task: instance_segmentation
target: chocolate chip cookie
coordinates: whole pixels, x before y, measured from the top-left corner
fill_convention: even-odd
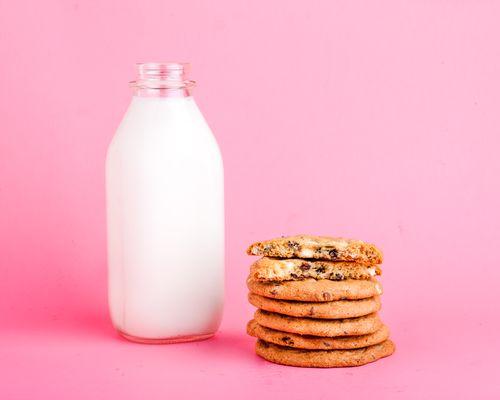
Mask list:
[[[328,319],[351,318],[367,315],[379,311],[381,307],[380,297],[376,296],[365,299],[357,300],[343,300],[327,302],[306,302],[282,300],[273,299],[261,296],[254,293],[249,293],[248,298],[249,302],[256,307],[267,311],[292,316],[299,317]]]
[[[373,278],[370,280],[355,280],[351,279],[338,281],[307,279],[299,281],[267,282],[261,282],[256,280],[250,276],[247,280],[247,285],[250,292],[266,297],[277,299],[313,302],[321,302],[341,300],[352,300],[368,298],[382,294],[382,286]]]
[[[283,237],[255,243],[250,246],[246,252],[250,255],[257,255],[270,257],[287,258],[318,259],[337,261],[353,261],[368,265],[374,265],[381,264],[383,259],[382,253],[375,245],[358,240],[320,236],[299,235],[295,236]]]
[[[292,366],[303,367],[316,367],[320,368],[360,366],[390,355],[394,352],[395,348],[394,343],[390,340],[386,340],[381,343],[363,348],[351,350],[309,350],[297,349],[281,346],[263,341],[259,339],[256,344],[256,353],[263,358],[274,363]]]
[[[307,278],[320,279],[340,280],[351,279],[365,280],[381,274],[381,270],[379,266],[369,266],[354,262],[337,262],[325,260],[306,260],[294,258],[290,259],[283,259],[268,257],[263,257],[253,263],[250,270],[250,276],[259,281],[276,281],[299,280]]]
[[[297,348],[316,350],[354,349],[361,348],[377,344],[382,342],[389,338],[389,329],[384,325],[379,329],[372,333],[364,335],[340,337],[320,337],[308,335],[302,335],[294,333],[280,331],[262,326],[252,319],[247,325],[247,333],[252,336],[256,337],[270,343]]]
[[[314,336],[329,337],[363,335],[372,333],[381,328],[382,323],[377,314],[375,313],[365,316],[355,318],[330,320],[292,317],[275,313],[271,313],[263,310],[257,310],[254,315],[256,322],[263,326],[280,331]]]

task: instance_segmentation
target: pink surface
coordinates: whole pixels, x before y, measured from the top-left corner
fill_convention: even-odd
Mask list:
[[[126,399],[231,398],[249,399],[404,398],[498,398],[500,387],[498,376],[500,309],[498,254],[500,243],[499,225],[500,67],[500,4],[486,1],[428,1],[190,2],[124,0],[120,1],[1,1],[0,6],[0,271],[0,399]],[[205,342],[164,346],[137,345],[121,340],[113,331],[107,315],[103,173],[105,149],[131,97],[126,83],[132,79],[135,61],[190,60],[193,65],[193,77],[199,81],[196,97],[219,141],[225,161],[227,212],[227,284],[225,317],[218,337]],[[246,301],[245,276],[252,259],[243,253],[250,241],[300,232],[358,237],[378,244],[385,251],[383,316],[399,349],[393,357],[358,369],[308,370],[272,365],[253,355],[253,341],[243,330],[253,311]]]

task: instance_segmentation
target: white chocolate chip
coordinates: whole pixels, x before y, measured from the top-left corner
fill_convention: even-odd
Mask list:
[[[301,256],[305,258],[309,258],[313,256],[314,252],[310,249],[303,249],[301,253]]]

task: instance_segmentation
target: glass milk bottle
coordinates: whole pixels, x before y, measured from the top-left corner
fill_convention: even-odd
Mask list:
[[[224,282],[224,241],[223,164],[217,143],[191,94],[195,82],[186,79],[187,63],[146,63],[137,65],[137,79],[131,83],[133,95],[130,105],[108,149],[106,164],[107,220],[108,228],[108,276],[109,304],[112,321],[117,330],[129,340],[150,343],[168,343],[206,339],[214,334],[219,326],[222,314]]]

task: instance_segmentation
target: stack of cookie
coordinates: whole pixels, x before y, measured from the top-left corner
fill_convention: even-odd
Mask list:
[[[382,253],[375,246],[358,240],[301,235],[280,238],[252,244],[246,252],[251,255],[264,256],[253,264],[247,282],[250,292],[248,298],[250,303],[258,308],[247,327],[248,334],[258,338],[256,349],[257,354],[267,360],[280,364],[303,367],[342,367],[362,365],[390,355],[394,352],[394,344],[389,338],[389,331],[377,314],[381,307],[380,298],[382,287],[374,277],[381,274]]]

